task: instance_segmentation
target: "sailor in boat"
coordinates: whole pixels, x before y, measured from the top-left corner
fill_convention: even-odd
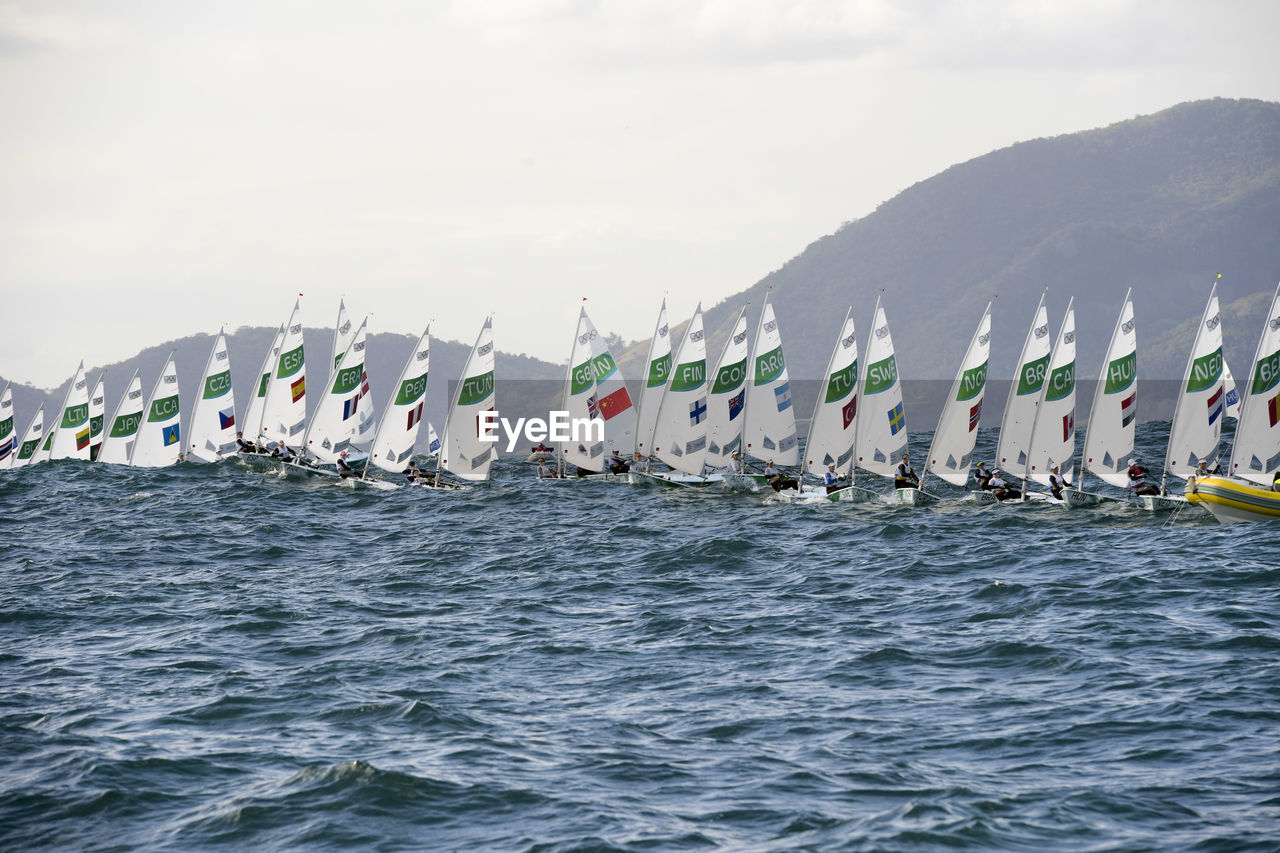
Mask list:
[[[346,460],[348,452],[343,449],[340,453],[336,463],[337,468],[340,475],[343,479],[358,475],[358,473]]]
[[[998,501],[1003,501],[1013,499],[1019,497],[1019,492],[1011,487],[1011,485],[1003,478],[999,469],[994,469],[988,476],[986,483],[983,488],[991,491]]]
[[[651,464],[649,458],[643,455],[639,452],[634,453],[634,461],[631,463],[630,470],[635,472],[644,473],[648,473],[651,469]]]
[[[630,469],[630,464],[620,456],[616,449],[611,449],[607,463],[610,473],[617,474],[627,473]]]
[[[408,467],[401,472],[405,475],[409,483],[415,482],[421,478],[422,474],[418,467],[416,462],[411,461]]]
[[[895,488],[918,488],[919,484],[919,480],[913,469],[909,463],[909,454],[904,452],[897,467],[895,475]]]
[[[243,434],[241,431],[237,431],[236,436],[236,442],[239,452],[246,453],[257,453],[258,451],[257,447],[250,442],[246,442],[243,438]]]
[[[728,472],[732,474],[740,474],[744,473],[744,467],[739,452],[735,451],[732,454],[728,464]]]
[[[1196,477],[1213,476],[1221,473],[1221,466],[1220,461],[1216,460],[1213,469],[1208,468],[1207,460],[1200,460],[1194,473]]]
[[[549,467],[545,459],[540,459],[538,462],[537,477],[540,479],[551,479],[560,477],[559,473]]]
[[[985,467],[985,462],[980,461],[976,463],[973,472],[973,476],[980,489],[986,491],[992,489],[990,482],[994,474]]]
[[[1060,473],[1060,466],[1055,464],[1052,467],[1049,479],[1051,492],[1054,498],[1061,500],[1063,499],[1062,494],[1063,490],[1068,484],[1064,477]]]
[[[788,478],[775,467],[773,460],[769,460],[765,468],[764,473],[766,480],[776,493],[784,489],[798,489],[798,482],[792,478]]]
[[[540,441],[538,445],[530,449],[532,453],[543,453],[550,452],[550,449],[544,444],[546,443]]]
[[[1280,470],[1277,471],[1273,479],[1272,490],[1276,492],[1280,492]]]
[[[1138,464],[1137,457],[1129,459],[1129,467],[1127,472],[1129,488],[1133,490],[1135,495],[1158,495],[1160,490],[1156,485],[1146,483],[1145,476],[1149,473],[1149,469]]]
[[[829,494],[838,490],[841,488],[839,484],[840,476],[837,474],[835,462],[829,464],[827,472],[823,475],[826,488],[826,492]]]

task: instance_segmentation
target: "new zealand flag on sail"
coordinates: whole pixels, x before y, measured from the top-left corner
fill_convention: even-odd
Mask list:
[[[745,388],[729,399],[728,403],[729,417],[731,421],[737,417],[742,411],[744,403]]]

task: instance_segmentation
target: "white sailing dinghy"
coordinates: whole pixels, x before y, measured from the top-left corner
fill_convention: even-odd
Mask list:
[[[16,438],[14,426],[14,410],[11,387],[11,383],[6,383],[4,390],[0,395],[0,471],[9,468],[14,460],[16,447]]]
[[[112,464],[127,465],[142,418],[144,403],[139,372],[136,368],[134,373],[112,416],[97,461]]]
[[[750,343],[744,306],[737,318],[725,343],[715,370],[708,398],[708,445],[704,465],[706,471],[724,470],[723,480],[725,487],[753,489],[764,483],[763,475],[730,472],[733,454],[737,453],[742,461],[744,415]]]
[[[806,474],[820,481],[816,486],[802,483],[799,493],[789,490],[779,493],[779,497],[791,502],[826,501],[850,501],[877,497],[874,492],[852,485],[854,469],[854,445],[857,427],[858,386],[858,370],[856,330],[850,307],[833,349],[824,378],[819,388],[804,450],[802,477]],[[837,476],[851,484],[830,492],[826,489],[825,476],[831,465],[835,465]]]
[[[38,449],[44,435],[44,415],[43,405],[38,408],[13,457],[10,468],[20,468],[40,461],[37,457]]]
[[[89,413],[89,392],[82,361],[76,371],[64,397],[59,417],[51,434],[52,440],[48,458],[53,459],[71,458],[89,461],[91,432]]]
[[[687,328],[676,355],[673,368],[658,407],[658,414],[653,437],[653,455],[670,467],[671,472],[629,472],[629,481],[635,484],[656,484],[675,487],[704,486],[722,479],[717,475],[714,480],[702,475],[706,451],[708,418],[706,356],[702,312],[699,304]]]
[[[1215,281],[1190,351],[1174,412],[1161,480],[1161,494],[1140,496],[1143,507],[1151,511],[1166,511],[1188,506],[1185,496],[1167,494],[1167,480],[1170,475],[1186,479],[1194,475],[1201,460],[1211,469],[1218,466],[1221,428],[1226,416],[1226,384],[1224,380],[1223,338],[1220,310]]]
[[[896,490],[899,502],[913,505],[937,499],[922,489],[926,478],[930,473],[955,486],[965,487],[968,483],[973,452],[976,442],[985,394],[990,348],[991,326],[991,305],[989,301],[963,358],[938,421],[920,478],[921,488]],[[994,494],[978,492],[970,496],[970,501],[995,502]],[[923,496],[922,502],[913,492]]]
[[[1048,314],[1042,294],[1018,360],[1018,369],[1010,386],[999,434],[996,455],[997,463],[993,468],[1004,474],[1024,473],[1027,469],[1031,435],[1040,398],[1050,362],[1051,343]]]
[[[146,415],[139,427],[129,459],[129,465],[136,467],[166,467],[178,462],[183,450],[180,432],[180,408],[178,379],[173,353],[171,353],[155,384],[146,409]]]
[[[362,476],[367,482],[372,467],[394,474],[402,473],[412,456],[422,422],[430,365],[429,326],[423,333],[407,359],[395,387],[394,393],[379,423]]]
[[[799,465],[800,457],[794,408],[792,404],[791,388],[778,323],[767,293],[753,343],[752,370],[747,382],[742,440],[746,455],[763,462],[771,462],[785,469]]]
[[[92,462],[97,460],[102,446],[105,409],[105,385],[103,374],[100,374],[89,401],[90,451],[89,457]]]
[[[857,419],[857,436],[855,445],[856,467],[893,481],[896,474],[896,466],[907,449],[908,438],[901,385],[893,345],[886,314],[878,297],[865,357],[867,366],[863,374],[861,389],[859,393],[862,416]],[[842,496],[841,500],[859,498],[852,492],[847,499]],[[890,495],[896,498],[896,490]]]
[[[636,445],[637,416],[623,378],[606,344],[583,307],[580,312],[563,392],[563,403],[571,422],[597,418],[604,426],[598,439],[594,433],[561,442],[560,465],[561,479],[622,480],[621,475],[606,471],[613,453],[629,463]],[[580,474],[575,478],[567,478],[568,465],[574,465]]]
[[[258,379],[245,411],[244,422],[239,431],[249,441],[265,448],[266,441],[261,433],[266,399],[275,365],[283,342],[285,329],[282,325],[275,334],[257,374]]]
[[[352,451],[366,424],[373,422],[371,416],[361,420],[361,412],[367,413],[371,406],[366,400],[369,391],[365,366],[365,353],[367,338],[367,318],[349,339],[346,351],[339,355],[335,368],[305,431],[302,444],[305,454],[323,463],[334,464],[346,453],[349,461],[355,461]]]
[[[647,358],[644,385],[638,407],[636,434],[636,451],[647,457],[653,455],[653,440],[662,398],[671,372],[672,355],[665,298],[661,306]]]
[[[483,483],[488,481],[492,463],[496,455],[496,442],[488,431],[481,428],[481,415],[495,410],[495,361],[491,317],[487,317],[465,365],[445,421],[441,453],[434,480],[428,486],[434,488],[458,488],[440,479],[442,470],[468,482]]]
[[[1075,441],[1075,336],[1073,299],[1068,304],[1057,339],[1051,353],[1048,371],[1040,395],[1023,473],[1024,489],[1023,498],[1028,496],[1027,485],[1030,480],[1049,486],[1052,469],[1058,465],[1060,475],[1070,484],[1073,472]],[[1037,492],[1037,499],[1058,500]]]
[[[1133,453],[1137,404],[1136,326],[1130,288],[1126,293],[1095,390],[1089,421],[1086,427],[1083,456],[1078,487],[1063,489],[1066,506],[1070,508],[1093,506],[1116,499],[1083,491],[1085,472],[1091,472],[1107,483],[1118,488],[1127,488],[1129,483],[1127,471]]]
[[[262,442],[275,442],[286,447],[300,448],[306,425],[306,375],[302,325],[300,317],[300,303],[296,302],[285,329],[279,353],[275,358],[263,405],[262,421],[259,433]]]
[[[187,457],[211,463],[217,462],[237,453],[235,406],[229,355],[224,327],[216,336],[202,376],[188,427]]]
[[[442,446],[441,442],[433,425],[428,420],[427,424],[428,442],[427,456],[429,458],[438,456]]]
[[[1220,522],[1254,521],[1280,518],[1280,492],[1274,490],[1275,477],[1280,468],[1280,286],[1278,286],[1265,321],[1251,371],[1247,379],[1232,451],[1229,477],[1196,477],[1194,483],[1188,482],[1187,500],[1204,505]]]

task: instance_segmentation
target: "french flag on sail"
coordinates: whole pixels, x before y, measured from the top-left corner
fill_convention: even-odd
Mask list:
[[[1208,421],[1209,425],[1213,425],[1223,413],[1223,386],[1220,384],[1214,394],[1207,400],[1208,416]]]
[[[360,395],[357,395],[343,402],[343,420],[347,420],[355,414],[357,410]]]

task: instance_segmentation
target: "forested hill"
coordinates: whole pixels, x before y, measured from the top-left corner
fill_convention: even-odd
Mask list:
[[[709,347],[714,359],[741,305],[749,299],[753,318],[770,287],[793,377],[816,378],[822,374],[846,309],[852,304],[862,348],[877,296],[882,291],[902,374],[907,378],[950,379],[987,301],[995,296],[991,376],[1009,377],[1038,299],[1047,287],[1051,324],[1056,333],[1069,297],[1075,296],[1080,377],[1096,376],[1126,287],[1134,287],[1141,377],[1167,379],[1180,377],[1191,342],[1191,325],[1180,330],[1180,340],[1167,340],[1173,330],[1198,316],[1218,272],[1222,302],[1253,306],[1256,312],[1225,328],[1228,359],[1244,374],[1260,331],[1265,300],[1247,299],[1258,292],[1272,293],[1280,276],[1280,103],[1217,99],[1184,104],[1100,129],[1019,143],[958,165],[905,190],[868,215],[819,240],[770,275],[706,313]],[[672,301],[673,312],[690,311],[695,295]],[[635,376],[643,341],[624,363]],[[672,315],[673,326],[688,318]]]

